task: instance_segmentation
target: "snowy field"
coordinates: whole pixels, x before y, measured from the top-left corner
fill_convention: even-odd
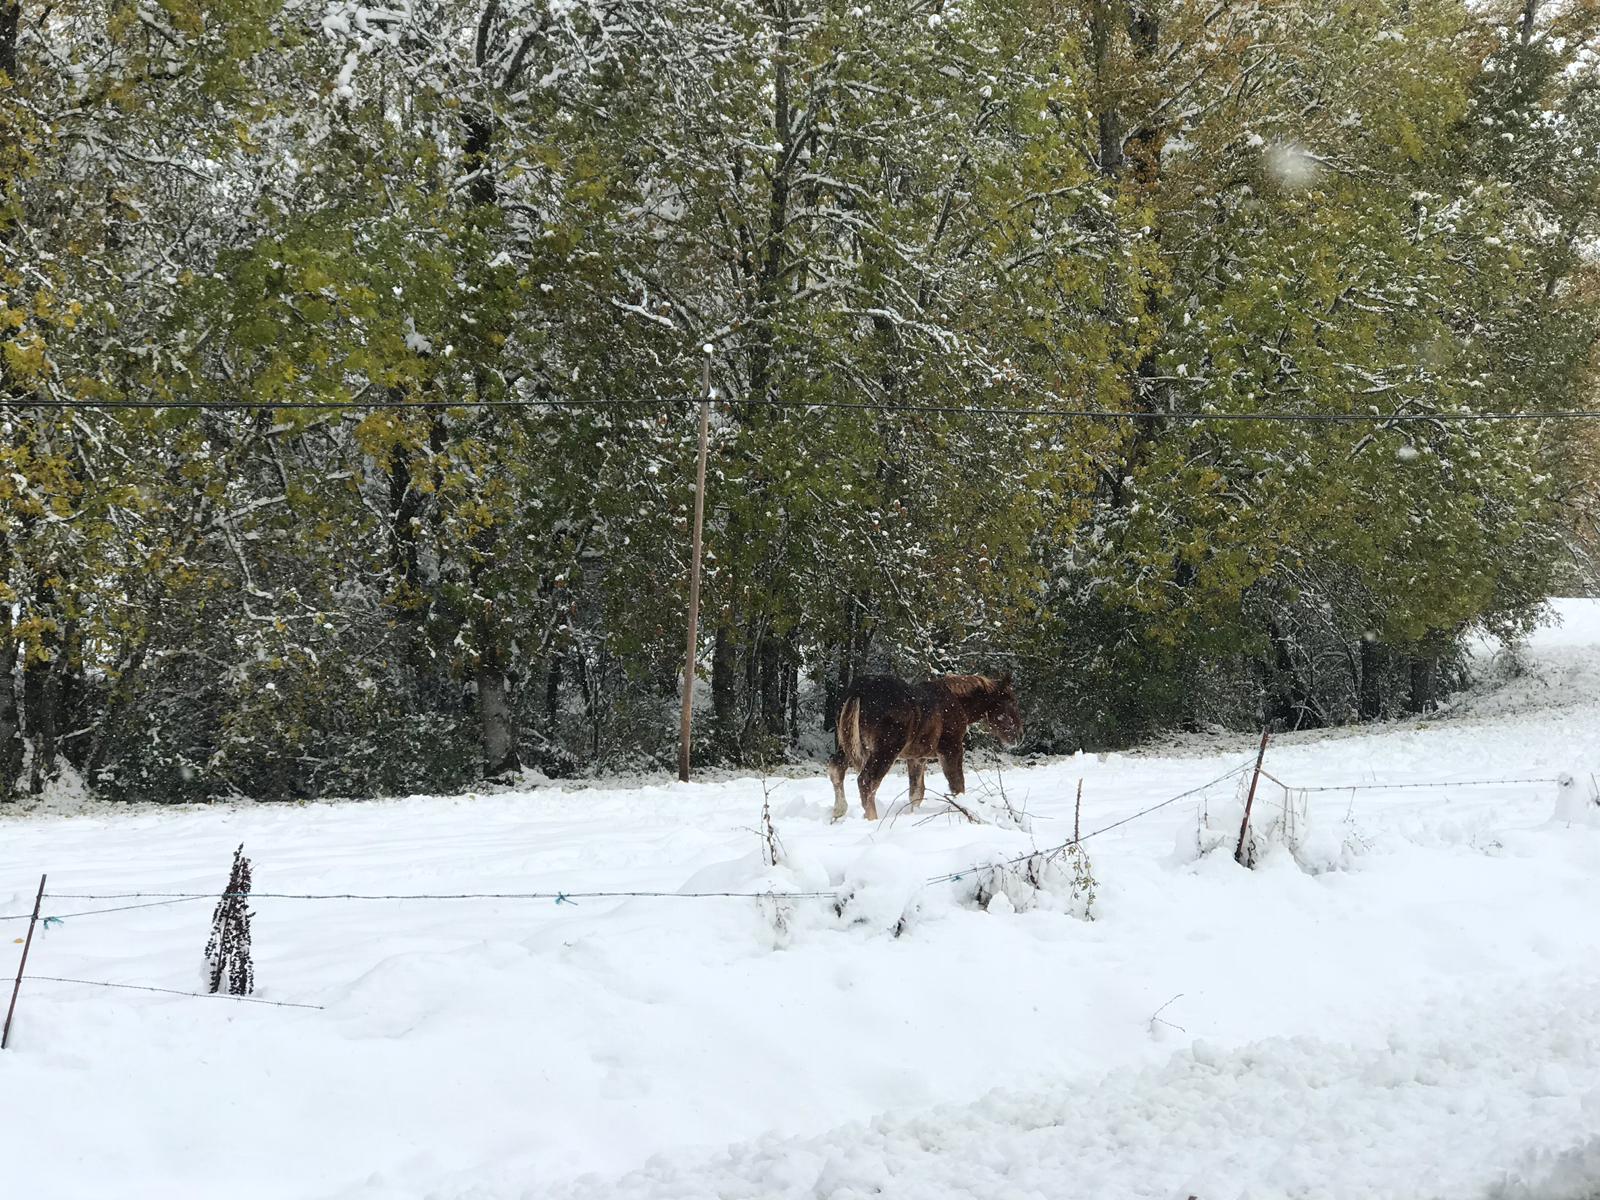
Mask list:
[[[1585,805],[1600,758],[1600,602],[1567,601],[1514,668],[1486,646],[1476,689],[1433,718],[1362,732],[1287,736],[1267,753],[1267,770],[1290,787],[1519,779],[1483,786],[1293,792],[1262,783],[1262,825],[1295,818],[1284,839],[1262,836],[1258,870],[1238,868],[1224,843],[1237,777],[1085,840],[1098,888],[1090,921],[1061,869],[979,909],[975,866],[1070,838],[1079,778],[1086,834],[1204,784],[1252,757],[1254,739],[1218,740],[1209,749],[1082,757],[1005,771],[1003,785],[1031,832],[939,816],[936,774],[923,813],[903,815],[904,772],[884,786],[901,798],[878,827],[853,816],[833,826],[824,775],[768,782],[784,863],[764,863],[759,779],[340,804],[15,813],[0,816],[0,915],[26,913],[43,870],[53,894],[218,891],[240,841],[254,861],[257,893],[569,892],[575,900],[254,901],[258,997],[325,1006],[315,1011],[40,981],[24,983],[11,1050],[0,1056],[0,1188],[15,1197],[418,1198],[981,1197],[985,1200],[1307,1196],[1589,1199],[1600,1195],[1600,832]],[[139,901],[62,898],[45,909],[66,918],[35,938],[30,974],[196,989],[212,906],[204,900],[72,917]],[[657,897],[579,898],[593,891],[766,891],[837,891],[849,900]],[[24,922],[1,923],[6,997]]]

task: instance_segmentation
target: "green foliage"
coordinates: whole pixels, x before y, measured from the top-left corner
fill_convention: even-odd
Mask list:
[[[1590,266],[1600,168],[1595,6],[1577,2],[1483,11],[1460,0],[1328,4],[1181,0],[845,5],[826,0],[650,0],[619,27],[600,7],[442,0],[402,12],[249,0],[145,6],[72,0],[1,48],[0,263],[0,791],[42,787],[62,759],[114,797],[301,796],[447,787],[528,765],[561,774],[671,759],[703,348],[717,393],[707,503],[699,754],[753,760],[805,745],[832,685],[869,668],[920,672],[1018,667],[1038,746],[1127,741],[1174,722],[1336,721],[1424,706],[1449,682],[1469,628],[1516,633],[1536,620],[1595,487],[1595,443],[1571,424],[1392,420],[1436,413],[1589,406],[1597,312]],[[1187,416],[1270,412],[1362,417],[1359,423],[1192,422]],[[1117,421],[1006,413],[1040,406],[1132,414]]]

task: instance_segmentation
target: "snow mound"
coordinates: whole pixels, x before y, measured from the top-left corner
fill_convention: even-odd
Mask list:
[[[1219,801],[1206,800],[1196,807],[1193,827],[1179,827],[1170,864],[1180,867],[1215,857],[1233,858],[1240,850],[1242,829],[1244,864],[1255,867],[1274,854],[1285,851],[1295,864],[1311,875],[1349,868],[1367,845],[1350,820],[1338,814],[1336,804],[1314,804],[1312,792],[1261,779],[1250,807],[1249,829],[1243,828],[1250,778],[1248,772],[1240,777],[1233,796]]]
[[[1087,851],[1081,845],[1069,844],[1014,857],[1003,857],[997,852],[953,881],[957,902],[998,914],[1038,910],[1064,913],[1088,919],[1093,917],[1098,886]]]
[[[1368,1047],[1304,1036],[1265,1039],[1230,1051],[1200,1040],[1156,1066],[1108,1073],[1097,1080],[1026,1092],[995,1092],[971,1105],[944,1106],[917,1117],[884,1117],[803,1139],[760,1138],[712,1156],[660,1156],[621,1179],[586,1178],[560,1188],[520,1193],[528,1200],[684,1200],[711,1195],[726,1200],[811,1200],[815,1197],[883,1197],[887,1200],[968,1200],[975,1196],[1098,1200],[1110,1196],[1171,1200],[1173,1196],[1415,1197],[1484,1194],[1475,1181],[1501,1174],[1507,1147],[1564,1141],[1595,1118],[1595,1093],[1550,1086],[1553,1072],[1594,1079],[1600,1057],[1600,980],[1571,981],[1537,998],[1517,990],[1439,1011],[1427,1032]],[[1537,1157],[1494,1193],[1508,1200],[1591,1200],[1600,1181],[1600,1138],[1549,1158]]]
[[[1600,795],[1592,779],[1580,780],[1569,773],[1563,772],[1559,777],[1556,785],[1557,795],[1552,823],[1565,826],[1577,825],[1600,827]]]
[[[1560,1152],[1536,1151],[1527,1156],[1521,1168],[1509,1174],[1489,1191],[1490,1200],[1593,1200],[1600,1191],[1600,1136],[1591,1136]],[[1600,1124],[1600,1090],[1588,1094],[1583,1105],[1584,1123],[1590,1127]]]
[[[929,897],[920,865],[914,857],[893,846],[874,846],[850,863],[839,885],[835,912],[846,924],[874,931],[885,931],[898,938],[911,930],[922,916]]]

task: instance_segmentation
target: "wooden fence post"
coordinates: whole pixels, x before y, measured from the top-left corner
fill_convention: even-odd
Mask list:
[[[1245,844],[1248,833],[1252,804],[1261,773],[1264,757],[1270,734],[1270,723],[1263,728],[1258,754],[1247,797],[1235,857],[1237,863],[1249,866],[1245,861]]]
[[[3,1029],[0,1033],[0,1050],[8,1047],[10,1030],[35,927],[38,921],[47,877],[42,874],[19,965]]]

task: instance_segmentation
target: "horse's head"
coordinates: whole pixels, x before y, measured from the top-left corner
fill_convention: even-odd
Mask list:
[[[1023,721],[1011,674],[1007,672],[994,684],[991,707],[985,718],[1002,742],[1007,745],[1014,745],[1021,741],[1023,734]]]

